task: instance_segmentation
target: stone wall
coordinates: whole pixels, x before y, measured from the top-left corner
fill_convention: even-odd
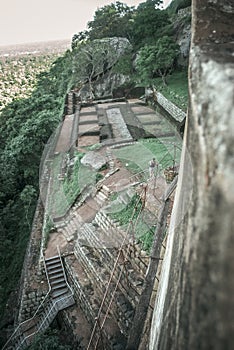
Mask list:
[[[41,235],[43,219],[44,210],[40,199],[38,202],[34,217],[30,238],[26,253],[23,267],[21,275],[21,286],[19,296],[19,313],[15,323],[19,323],[24,321],[32,316],[42,301],[44,296],[48,293],[48,287],[45,273],[38,268],[40,253]]]
[[[163,96],[161,93],[157,92],[156,93],[156,101],[170,116],[174,119],[176,123],[181,123],[185,120],[186,116],[186,113],[184,112],[174,104]]]
[[[151,331],[150,350],[197,349],[227,350],[233,348],[234,273],[234,242],[233,237],[234,223],[233,216],[234,194],[233,190],[234,156],[233,148],[234,140],[234,75],[233,40],[234,31],[233,24],[234,3],[230,0],[217,1],[213,0],[208,1],[194,0],[192,12],[193,18],[193,29],[192,46],[190,54],[190,106],[185,135],[184,151],[188,150],[193,163],[193,176],[188,175],[188,153],[184,153],[171,222],[169,236],[155,308]],[[192,197],[186,214],[181,217],[181,208],[186,205],[184,197],[191,182],[193,186]]]
[[[184,124],[186,117],[186,113],[169,100],[159,92],[157,92],[155,88],[151,89],[152,88],[146,88],[145,91],[145,98],[147,103],[153,104],[153,106],[157,108],[158,106],[160,109],[160,113],[170,119],[173,123],[175,125],[179,128]]]

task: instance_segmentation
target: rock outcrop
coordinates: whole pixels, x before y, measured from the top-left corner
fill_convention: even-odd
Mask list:
[[[190,104],[184,148],[188,149],[193,165],[193,176],[188,171],[186,155],[183,161],[184,165],[179,177],[166,254],[164,260],[160,288],[155,307],[151,333],[150,350],[178,349],[232,349],[233,345],[234,271],[233,209],[234,199],[233,184],[234,162],[233,146],[234,138],[234,97],[233,18],[234,6],[233,1],[225,0],[221,2],[214,0],[206,2],[198,0],[193,1],[192,47],[190,53]],[[193,182],[192,195],[187,213],[181,217],[180,210],[183,206],[188,187]]]
[[[91,100],[95,98],[99,98],[113,95],[113,90],[129,81],[129,77],[112,71],[112,69],[117,62],[131,47],[130,42],[125,38],[112,37],[114,38],[107,38],[95,40],[91,43],[83,45],[77,48],[74,57],[74,69],[75,75],[79,78],[75,85],[80,86],[79,92],[79,96],[82,101]]]

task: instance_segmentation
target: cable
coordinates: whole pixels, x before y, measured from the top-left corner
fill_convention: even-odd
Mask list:
[[[95,321],[88,345],[87,350],[89,350],[99,321],[104,304],[106,298],[109,290],[110,285],[112,281],[114,274],[115,271],[120,258],[121,252],[127,238],[132,220],[135,214],[137,206],[141,200],[141,196],[139,196],[139,198],[136,204],[135,204],[133,212],[124,237],[122,242],[117,256],[107,285],[101,304]],[[100,331],[101,331],[104,325],[106,318],[107,312],[104,317],[104,323],[101,324]],[[115,292],[114,292],[111,299],[111,303],[112,303]],[[122,271],[121,270],[119,279],[122,275]],[[107,310],[109,313],[109,309],[110,303]],[[117,280],[117,287],[119,282]],[[97,340],[99,341],[100,336]],[[144,188],[142,192],[145,190]]]
[[[108,315],[115,296],[116,291],[120,282],[124,268],[124,264],[123,264],[120,271],[119,276],[117,281],[113,293],[112,291],[112,296],[111,298],[105,314],[104,317],[104,318],[100,327],[100,331],[102,331],[103,328]],[[135,214],[138,204],[141,199],[141,197],[139,197],[139,199],[135,205],[134,208],[132,216],[128,226],[127,231],[125,238],[127,236],[130,225],[132,225],[132,220]],[[140,211],[136,219],[134,227],[137,223],[140,216],[140,214],[144,208],[145,204],[145,201],[143,201]],[[94,349],[96,350],[98,345],[101,333],[100,334],[96,342],[95,347]],[[128,255],[130,247],[130,243],[129,241],[127,248],[127,255]],[[142,190],[142,193],[144,190],[144,196],[146,196],[147,187]],[[122,251],[122,245],[119,251],[119,254],[123,254]]]

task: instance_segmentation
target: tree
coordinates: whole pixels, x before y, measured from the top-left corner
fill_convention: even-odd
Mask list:
[[[82,31],[78,33],[73,35],[72,39],[72,43],[71,44],[72,50],[76,48],[77,47],[79,43],[81,43],[86,40],[88,39],[88,31]]]
[[[34,341],[27,349],[30,350],[71,350],[71,347],[67,345],[62,345],[60,342],[59,336],[57,331],[49,329],[46,333],[42,334],[40,334],[36,337]]]
[[[95,40],[88,42],[80,44],[74,52],[73,69],[74,85],[80,87],[86,83],[90,84],[89,85],[89,92],[91,100],[94,97],[93,94],[92,82],[100,75],[104,74],[113,67],[118,60],[121,55],[130,47],[129,43],[127,39],[113,38],[107,38],[105,39]]]
[[[6,301],[10,294],[14,289],[19,278],[35,208],[39,185],[38,176],[38,170],[44,145],[52,132],[59,122],[64,106],[64,101],[66,92],[69,88],[72,73],[71,56],[71,52],[67,51],[64,56],[59,58],[52,66],[49,72],[40,73],[36,86],[30,97],[26,99],[16,99],[1,111],[0,126],[0,225],[1,232],[0,246],[0,283],[3,288],[0,288],[0,329],[4,323],[4,312]]]
[[[173,69],[178,52],[178,46],[173,40],[173,39],[167,36],[164,36],[157,41],[155,45],[145,45],[139,52],[136,62],[136,68],[139,75],[142,81],[147,82],[151,80],[155,77],[160,76],[162,79],[165,86],[167,84],[166,77]]]
[[[167,29],[170,24],[169,17],[167,11],[160,10],[160,6],[162,2],[161,0],[148,0],[144,3],[141,3],[138,7],[135,14],[134,18],[133,27],[133,42],[134,46],[138,48],[146,44],[153,45],[157,39],[158,39],[163,35],[167,34]]]
[[[133,15],[135,11],[134,7],[130,7],[123,3],[117,1],[114,3],[112,3],[96,10],[93,21],[88,22],[89,33],[88,35],[91,40],[104,38],[111,37],[125,37],[131,40],[132,32]]]

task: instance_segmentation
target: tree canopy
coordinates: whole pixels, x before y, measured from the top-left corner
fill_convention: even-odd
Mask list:
[[[136,67],[138,74],[143,82],[148,81],[156,76],[161,76],[165,85],[166,83],[166,76],[172,71],[176,58],[178,54],[178,47],[172,39],[168,36],[164,36],[157,41],[155,45],[145,45],[139,52],[136,62]]]
[[[96,10],[92,21],[88,22],[88,27],[89,31],[88,35],[90,40],[110,37],[125,37],[131,40],[132,30],[132,21],[134,13],[135,12],[134,7],[130,7],[127,5],[118,1],[114,2],[116,3],[112,3]]]
[[[138,48],[147,44],[153,44],[163,33],[167,33],[170,22],[168,14],[166,10],[160,10],[159,6],[163,2],[160,0],[148,0],[145,2],[140,4],[137,9],[134,16],[132,31],[133,31],[133,44]]]
[[[1,169],[0,176],[0,226],[1,232],[0,243],[0,266],[1,286],[5,287],[0,289],[0,307],[1,323],[3,320],[4,305],[10,293],[14,290],[16,283],[20,276],[21,268],[33,217],[37,198],[39,191],[39,186],[38,171],[43,150],[46,143],[51,134],[58,124],[60,120],[64,106],[65,95],[70,86],[71,72],[72,68],[71,61],[71,52],[67,51],[65,55],[57,60],[52,66],[49,72],[40,73],[38,80],[37,87],[33,92],[29,98],[15,100],[8,105],[2,110],[0,118],[0,165]]]

